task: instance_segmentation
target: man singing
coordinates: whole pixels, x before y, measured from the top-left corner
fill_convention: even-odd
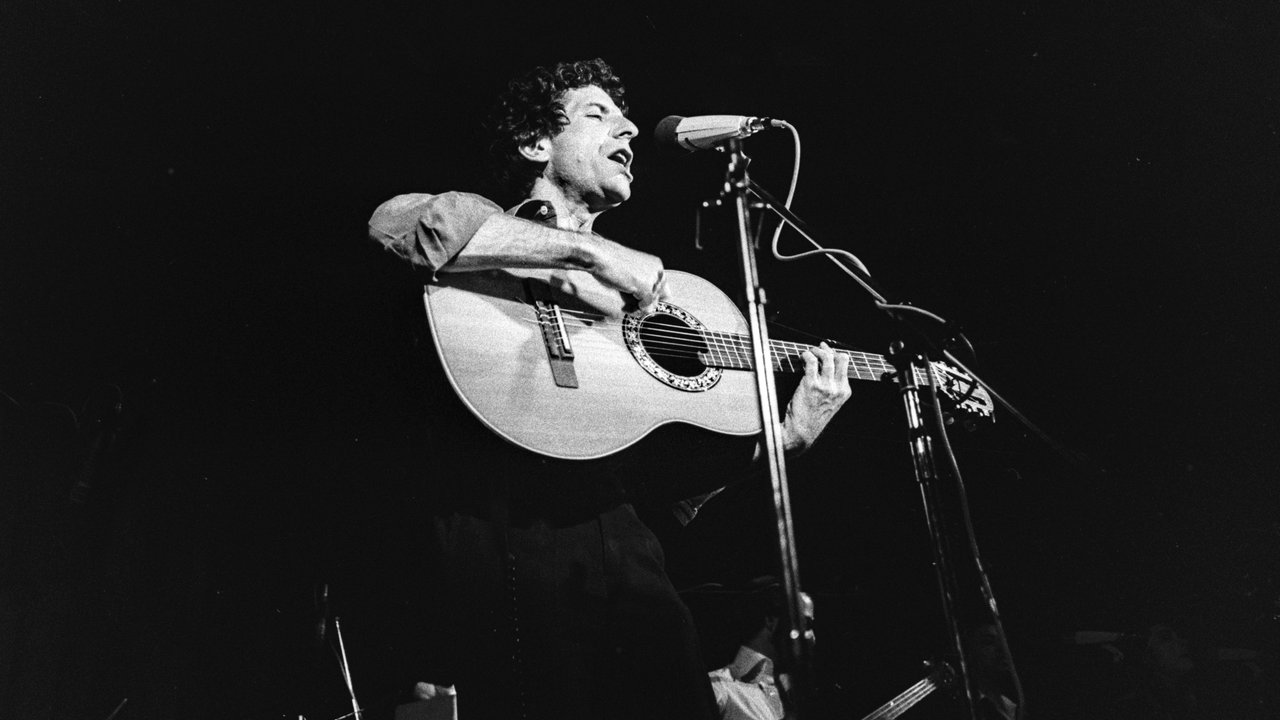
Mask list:
[[[423,440],[433,503],[422,525],[429,528],[431,586],[444,598],[433,646],[441,676],[421,679],[456,684],[460,718],[715,718],[716,708],[690,616],[664,572],[661,546],[632,509],[655,480],[709,468],[720,486],[747,476],[761,453],[759,438],[729,438],[679,426],[657,454],[642,441],[636,448],[598,461],[554,461],[504,443],[471,418],[439,376],[431,429]],[[545,268],[583,270],[641,311],[669,298],[662,260],[592,233],[595,218],[631,197],[634,123],[628,119],[623,86],[607,63],[598,59],[538,68],[511,83],[498,102],[490,126],[500,179],[523,201],[506,211],[485,197],[461,192],[400,195],[379,206],[369,222],[371,238],[428,276],[504,268]],[[782,429],[786,453],[795,454],[810,447],[848,397],[847,357],[824,346],[804,354],[805,374],[788,405]],[[684,462],[695,453],[707,460]]]

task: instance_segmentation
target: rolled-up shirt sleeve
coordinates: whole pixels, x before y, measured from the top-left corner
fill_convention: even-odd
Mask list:
[[[369,221],[369,237],[399,257],[433,274],[455,257],[465,246],[488,217],[504,212],[497,204],[479,195],[460,192],[449,192],[440,194],[406,194],[395,197],[385,202],[376,209]]]

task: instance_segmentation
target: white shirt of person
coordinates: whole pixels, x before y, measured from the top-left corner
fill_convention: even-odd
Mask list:
[[[775,683],[772,659],[744,646],[739,648],[736,657],[729,665],[709,673],[720,715],[723,720],[782,720],[785,714],[780,693]]]

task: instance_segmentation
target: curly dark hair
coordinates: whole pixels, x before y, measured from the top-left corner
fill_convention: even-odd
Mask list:
[[[526,160],[518,151],[521,146],[531,144],[541,137],[554,137],[568,122],[563,103],[564,94],[571,90],[593,85],[603,89],[625,115],[628,109],[625,100],[625,89],[614,71],[602,58],[559,63],[549,67],[538,67],[511,81],[497,102],[486,125],[491,138],[489,149],[494,176],[502,189],[518,198],[526,198],[543,166]]]

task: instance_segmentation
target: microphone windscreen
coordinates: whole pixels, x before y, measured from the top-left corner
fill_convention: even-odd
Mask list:
[[[680,123],[685,118],[677,115],[671,115],[660,121],[655,128],[654,133],[654,140],[658,145],[672,147],[680,147],[677,137],[677,129]]]

